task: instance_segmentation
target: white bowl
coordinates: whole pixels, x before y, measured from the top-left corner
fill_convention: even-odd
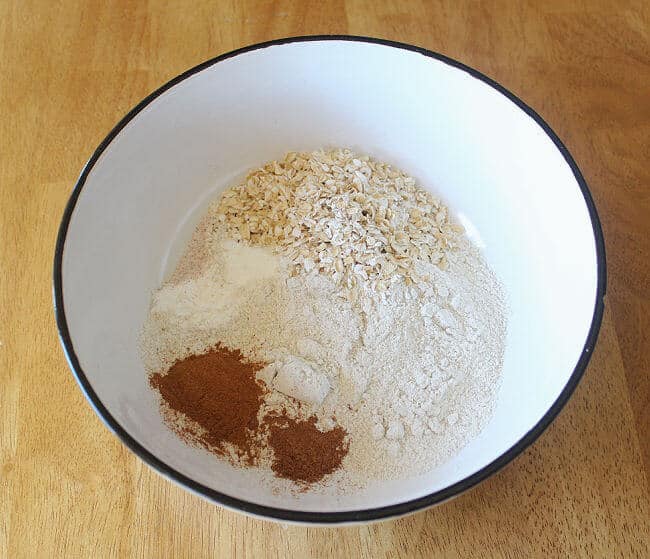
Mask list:
[[[185,72],[144,99],[108,135],[85,166],[66,209],[60,229],[54,265],[55,308],[61,340],[75,376],[97,414],[126,445],[161,474],[213,502],[251,514],[287,521],[322,523],[366,521],[405,514],[443,501],[475,485],[514,458],[536,439],[563,407],[586,368],[601,322],[605,284],[605,261],[602,234],[593,201],[575,162],[552,130],[533,110],[494,81],[456,61],[419,48],[376,39],[328,36],[282,39],[225,54]],[[160,416],[155,395],[149,388],[138,351],[138,335],[148,310],[151,294],[172,267],[208,200],[251,168],[291,150],[309,150],[324,146],[346,146],[398,165],[439,194],[466,225],[506,288],[510,305],[509,330],[501,390],[493,418],[483,432],[450,461],[417,478],[380,483],[353,495],[273,493],[254,472],[236,469],[200,449],[187,446],[167,429]]]

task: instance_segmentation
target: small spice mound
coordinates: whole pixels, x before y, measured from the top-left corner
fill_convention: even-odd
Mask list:
[[[314,483],[338,469],[349,448],[345,430],[338,426],[328,431],[320,431],[316,426],[317,417],[313,416],[306,420],[299,420],[289,417],[284,413],[278,416],[267,416],[266,421],[270,427],[269,444],[274,451],[274,458],[272,464],[272,469],[277,476],[305,483]]]
[[[188,443],[197,443],[218,455],[228,458],[241,465],[256,466],[262,465],[265,447],[273,450],[271,468],[277,476],[305,484],[316,482],[340,467],[342,460],[348,451],[347,432],[339,426],[324,432],[316,427],[317,418],[313,416],[306,420],[288,416],[287,409],[268,411],[259,424],[260,410],[264,411],[265,397],[269,392],[254,374],[263,368],[265,364],[247,361],[239,350],[230,349],[219,344],[204,354],[190,356],[175,362],[166,374],[156,373],[150,377],[150,384],[162,397],[163,416],[177,434]]]
[[[194,432],[185,428],[180,430],[211,450],[223,455],[228,452],[230,446],[240,458],[250,463],[254,455],[254,435],[258,427],[258,412],[263,401],[264,388],[256,379],[255,374],[264,364],[247,362],[239,350],[232,350],[219,345],[202,355],[192,355],[175,363],[166,374],[155,373],[150,379],[151,386],[159,391],[166,405],[175,412],[179,412],[200,426],[203,432]]]

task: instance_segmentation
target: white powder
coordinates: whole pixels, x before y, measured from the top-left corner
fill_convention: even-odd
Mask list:
[[[305,402],[307,411],[316,413],[326,428],[331,416],[350,433],[350,450],[343,463],[347,479],[356,482],[413,475],[430,469],[454,455],[485,426],[491,415],[498,388],[505,338],[505,317],[502,291],[477,250],[466,240],[447,255],[448,267],[444,271],[431,264],[419,263],[421,275],[428,275],[432,281],[410,286],[398,280],[383,294],[368,291],[354,303],[340,296],[335,284],[319,273],[289,277],[286,261],[266,249],[231,242],[217,223],[210,223],[210,249],[206,250],[206,239],[191,242],[187,254],[209,254],[210,262],[197,277],[165,285],[154,295],[152,309],[143,333],[143,356],[149,372],[164,369],[176,360],[203,351],[217,342],[239,349],[252,358],[271,363],[258,375],[276,390],[273,402],[279,406],[289,402],[288,395]],[[215,218],[209,212],[205,219],[210,222]]]
[[[279,269],[278,258],[265,249],[245,246],[226,239],[221,242],[221,250],[217,252],[218,260],[210,265],[198,278],[186,280],[175,286],[165,286],[155,293],[153,299],[152,312],[164,314],[173,313],[187,321],[187,326],[214,327],[227,321],[232,315],[246,287],[258,281],[264,281],[278,275]]]
[[[283,359],[272,362],[261,374],[268,384],[280,393],[309,404],[316,405],[321,405],[331,389],[329,380],[325,374],[319,371],[315,365],[295,356],[289,356]]]

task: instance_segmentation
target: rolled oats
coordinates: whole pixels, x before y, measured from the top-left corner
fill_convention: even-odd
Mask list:
[[[394,167],[365,156],[358,156],[348,149],[335,149],[328,151],[319,150],[308,153],[289,152],[281,161],[274,161],[250,172],[242,183],[224,192],[216,207],[218,217],[233,238],[258,246],[269,246],[291,259],[294,275],[317,271],[330,277],[337,285],[351,288],[362,285],[378,291],[388,288],[396,276],[401,276],[408,284],[422,281],[415,271],[415,261],[420,260],[431,262],[444,269],[447,263],[445,253],[454,249],[463,230],[462,226],[450,222],[449,213],[436,197],[417,185],[415,179]]]

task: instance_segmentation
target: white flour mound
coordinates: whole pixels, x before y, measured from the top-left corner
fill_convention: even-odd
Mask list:
[[[332,417],[349,432],[350,450],[343,463],[344,474],[351,482],[404,477],[422,473],[449,459],[481,431],[491,417],[499,386],[506,332],[504,293],[477,249],[465,239],[447,255],[447,269],[420,262],[421,274],[432,279],[416,286],[397,281],[382,293],[367,291],[353,302],[341,296],[332,280],[316,272],[289,277],[289,263],[266,248],[256,248],[229,240],[211,208],[193,238],[172,279],[154,294],[150,313],[142,334],[143,361],[148,372],[166,370],[174,361],[205,350],[219,342],[242,351],[251,358],[270,363],[259,375],[275,391],[273,399],[278,405],[291,404],[289,396],[302,401],[309,413],[316,413],[323,428],[330,426]]]

